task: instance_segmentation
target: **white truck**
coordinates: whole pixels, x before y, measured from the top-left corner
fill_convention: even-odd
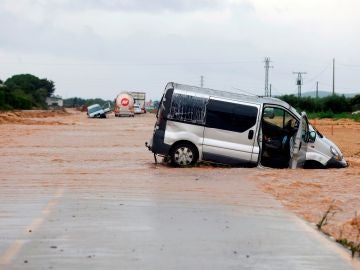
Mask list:
[[[133,92],[128,92],[133,96],[134,100],[134,104],[136,104],[140,105],[141,111],[140,113],[146,113],[145,104],[146,97],[146,93],[144,92],[137,92],[131,91]]]
[[[114,110],[115,114],[115,117],[119,117],[123,116],[134,117],[134,99],[132,95],[128,92],[122,92],[116,97],[115,102]]]

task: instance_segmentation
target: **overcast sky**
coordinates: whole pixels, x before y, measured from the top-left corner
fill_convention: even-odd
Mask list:
[[[200,85],[200,76],[204,74],[204,83],[206,87],[237,92],[241,90],[256,94],[264,94],[264,57],[271,57],[273,67],[269,72],[274,94],[297,94],[294,71],[305,72],[303,91],[314,90],[318,80],[320,90],[332,91],[332,59],[336,58],[336,91],[340,93],[360,93],[360,0],[354,0],[157,0],[0,0],[0,79],[4,80],[14,74],[27,73],[53,80],[56,84],[56,93],[66,98],[76,96],[87,98],[94,97],[112,99],[123,90],[148,92],[148,98],[159,99],[166,83],[170,81],[194,85]]]

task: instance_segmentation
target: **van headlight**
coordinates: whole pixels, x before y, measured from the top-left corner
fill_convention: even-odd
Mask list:
[[[341,160],[342,158],[340,154],[334,147],[330,146],[330,151],[335,158],[337,160]]]

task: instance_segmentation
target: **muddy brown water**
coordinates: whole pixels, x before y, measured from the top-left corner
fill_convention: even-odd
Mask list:
[[[231,207],[243,206],[248,211],[269,211],[271,216],[279,206],[266,198],[258,189],[270,194],[295,214],[312,223],[317,223],[330,204],[336,206],[336,212],[322,229],[335,237],[358,241],[358,219],[354,218],[360,210],[360,168],[359,163],[360,144],[353,138],[359,138],[359,123],[344,121],[335,122],[327,120],[314,123],[323,133],[339,145],[352,165],[348,169],[334,170],[286,170],[230,168],[221,168],[205,165],[188,169],[173,168],[163,165],[154,165],[152,154],[144,148],[144,142],[151,136],[155,119],[154,115],[141,115],[131,118],[87,119],[84,113],[70,110],[68,114],[52,114],[50,118],[41,113],[36,113],[29,116],[23,114],[3,116],[0,126],[0,164],[1,204],[0,217],[2,221],[0,233],[4,244],[0,258],[3,263],[9,263],[16,258],[26,265],[30,265],[22,247],[30,241],[29,234],[39,231],[37,245],[31,244],[33,249],[41,250],[44,242],[48,241],[53,250],[61,252],[56,243],[51,243],[52,234],[63,235],[59,242],[82,232],[63,233],[65,223],[71,231],[71,221],[81,218],[83,222],[81,226],[91,226],[97,214],[82,211],[91,208],[101,213],[117,205],[122,206],[127,204],[126,198],[131,198],[131,207],[161,205],[163,201],[168,201],[191,204],[200,201],[204,206],[222,204]],[[57,231],[41,235],[41,228],[54,224]],[[100,209],[91,204],[94,197],[103,202]],[[107,227],[118,225],[115,221],[98,221]],[[86,254],[79,250],[80,254],[88,259],[100,253]],[[137,231],[147,231],[148,227],[139,225]],[[226,220],[219,219],[219,223],[223,222],[221,229],[226,229]],[[129,230],[127,226],[123,224],[122,230]],[[54,260],[54,266],[60,262]],[[244,188],[248,194],[244,195]],[[206,214],[202,221],[206,221]]]

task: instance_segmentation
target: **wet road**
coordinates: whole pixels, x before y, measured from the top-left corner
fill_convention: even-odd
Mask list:
[[[352,261],[348,253],[286,210],[269,195],[259,191],[252,180],[258,169],[201,167],[188,169],[176,169],[153,164],[152,157],[143,146],[144,141],[151,133],[153,120],[148,117],[125,119],[89,120],[80,115],[75,115],[65,121],[67,125],[47,126],[3,125],[1,139],[7,142],[0,146],[0,269],[359,269],[356,261]]]

